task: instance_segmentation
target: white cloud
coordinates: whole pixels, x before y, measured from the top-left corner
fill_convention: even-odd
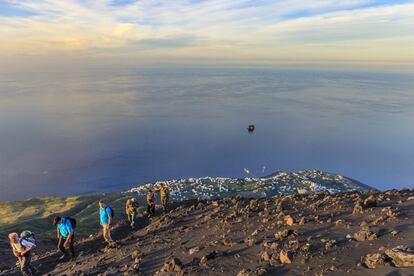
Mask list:
[[[146,59],[193,58],[266,59],[295,59],[310,55],[313,59],[329,60],[340,59],[346,54],[347,59],[362,60],[384,59],[383,55],[376,57],[373,53],[389,55],[388,60],[403,61],[414,60],[413,54],[409,52],[414,35],[414,1],[408,1],[403,4],[376,5],[374,0],[361,0],[343,1],[321,0],[307,1],[303,0],[261,1],[234,0],[230,1],[216,0],[195,2],[190,0],[162,1],[141,0],[133,2],[129,5],[115,6],[108,0],[23,0],[11,2],[17,6],[37,14],[29,17],[0,17],[0,49],[3,53],[12,54],[51,55],[52,53],[94,55],[142,57]]]

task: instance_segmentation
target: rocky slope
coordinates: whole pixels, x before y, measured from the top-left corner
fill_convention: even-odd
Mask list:
[[[265,198],[249,198],[238,195],[218,200],[190,200],[175,204],[169,213],[163,215],[159,210],[157,216],[151,220],[141,216],[137,230],[131,230],[122,220],[114,228],[114,236],[118,243],[118,248],[105,248],[100,233],[78,241],[76,246],[79,254],[76,260],[63,263],[58,262],[59,253],[51,250],[36,255],[33,262],[41,274],[54,275],[240,275],[345,275],[413,275],[414,267],[401,267],[414,265],[414,253],[403,247],[395,248],[400,245],[410,247],[414,247],[414,191],[407,190],[380,192],[376,191],[332,193],[324,191],[311,194],[281,195]],[[10,263],[3,265],[3,275],[12,275],[17,273]]]

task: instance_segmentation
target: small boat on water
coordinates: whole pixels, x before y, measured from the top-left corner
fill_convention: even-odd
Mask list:
[[[255,128],[255,125],[251,124],[247,127],[248,132],[250,133],[254,132]]]

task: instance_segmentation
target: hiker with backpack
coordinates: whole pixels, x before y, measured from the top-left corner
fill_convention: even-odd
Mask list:
[[[31,276],[33,268],[31,266],[31,254],[32,250],[36,247],[34,238],[34,234],[32,235],[32,239],[24,234],[23,232],[20,238],[17,233],[10,233],[8,236],[13,252],[14,256],[18,258],[20,269],[24,276]],[[25,231],[26,233],[30,231]]]
[[[155,209],[156,205],[155,194],[153,189],[149,188],[147,192],[146,198],[147,208],[147,212],[149,217],[154,216],[155,214]]]
[[[76,220],[70,217],[62,218],[58,216],[54,218],[54,223],[53,223],[56,227],[57,237],[59,241],[58,242],[58,248],[63,254],[63,256],[58,260],[64,260],[70,257],[66,249],[67,248],[69,248],[71,253],[71,258],[73,259],[75,258],[74,241],[75,232],[76,224]]]
[[[160,186],[160,190],[159,188],[160,193],[161,201],[164,212],[168,212],[168,207],[169,191],[165,183],[161,183]]]
[[[138,202],[139,201],[135,198],[132,198],[127,200],[125,208],[125,211],[128,217],[128,221],[129,221],[131,227],[134,228],[135,226],[135,219],[138,213],[137,208],[139,207]]]
[[[111,226],[114,214],[113,210],[111,207],[107,206],[103,200],[100,200],[99,203],[100,210],[99,211],[100,220],[100,224],[103,230],[103,237],[110,247],[114,246],[115,244],[111,237]]]

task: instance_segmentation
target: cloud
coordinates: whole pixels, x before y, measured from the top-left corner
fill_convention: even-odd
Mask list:
[[[222,0],[178,0],[174,1],[156,0],[135,1],[131,0],[28,0],[13,1],[0,1],[7,11],[0,13],[0,49],[4,55],[31,55],[40,57],[52,55],[94,57],[105,56],[115,58],[119,56],[157,61],[164,59],[190,59],[267,60],[338,60],[363,61],[386,60],[392,62],[414,62],[414,51],[410,51],[414,37],[414,1],[356,0],[344,1],[322,0],[307,1],[303,0],[259,0],[255,1],[243,0],[226,1]],[[12,12],[19,10],[25,13]]]

